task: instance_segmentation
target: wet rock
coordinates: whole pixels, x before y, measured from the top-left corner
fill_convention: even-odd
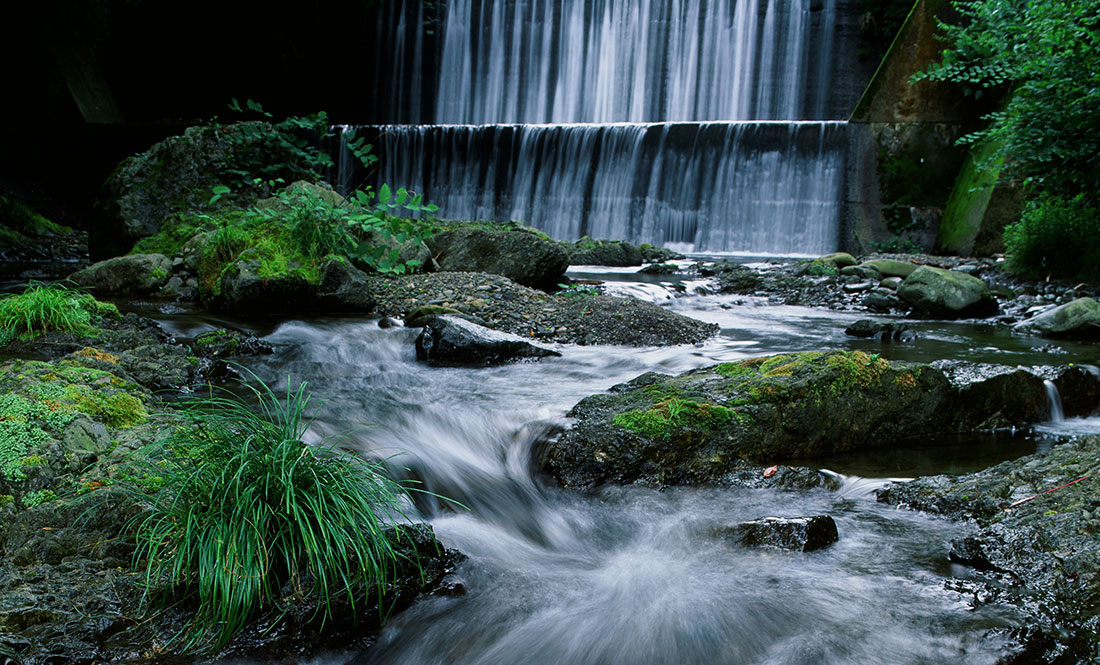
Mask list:
[[[842,288],[846,293],[860,293],[868,291],[874,287],[874,283],[869,281],[865,281],[861,282],[849,283],[843,285]]]
[[[850,336],[865,338],[872,338],[877,336],[884,340],[901,339],[903,333],[909,328],[902,323],[891,321],[880,321],[869,319],[860,319],[847,327],[844,332]]]
[[[344,260],[331,258],[323,267],[321,280],[317,287],[315,305],[304,308],[311,311],[319,311],[327,313],[366,313],[372,311],[376,303],[370,292],[369,280],[365,273]]]
[[[1018,332],[1054,338],[1091,339],[1100,339],[1100,303],[1094,298],[1079,298],[1068,303],[1043,312],[1015,325],[1013,329]]]
[[[94,264],[71,275],[70,279],[77,284],[89,288],[96,296],[119,297],[128,297],[148,295],[158,290],[166,284],[172,271],[171,259],[160,254],[136,254],[108,259]]]
[[[543,289],[553,288],[561,279],[569,265],[569,258],[565,251],[556,243],[527,231],[491,231],[467,227],[441,233],[434,236],[426,242],[442,271],[481,272],[503,275],[522,285]]]
[[[1050,411],[1043,377],[1021,368],[1003,365],[970,363],[963,361],[936,361],[933,365],[941,370],[958,390],[958,399],[955,405],[954,429],[958,431],[987,430],[1007,428],[1042,421]]]
[[[1093,366],[1085,366],[1075,365],[1061,368],[1057,376],[1052,379],[1058,391],[1065,416],[1083,416],[1092,415],[1100,405],[1100,370]]]
[[[886,295],[877,292],[873,292],[866,295],[862,301],[864,306],[869,310],[875,312],[888,312],[895,310],[902,309],[904,306],[898,298],[892,295]]]
[[[902,283],[903,279],[899,277],[886,277],[879,282],[880,286],[895,291],[899,288],[901,283]]]
[[[643,274],[660,275],[671,275],[680,272],[680,268],[676,264],[670,263],[652,263],[639,270],[639,273]]]
[[[838,541],[838,532],[836,524],[832,517],[827,515],[793,518],[766,517],[729,527],[716,528],[716,534],[728,541],[749,547],[768,547],[792,551],[808,552],[825,548]]]
[[[300,266],[289,266],[273,275],[263,259],[253,250],[246,250],[235,262],[225,269],[220,278],[220,294],[212,298],[209,304],[216,309],[247,315],[271,315],[313,313],[370,313],[376,302],[370,291],[370,283],[366,274],[341,259],[333,259],[325,263],[319,283],[312,283]]]
[[[252,334],[223,328],[214,330],[203,333],[196,337],[191,347],[196,356],[207,358],[224,358],[238,356],[251,356],[271,354],[274,350],[271,345]]]
[[[573,243],[561,243],[568,253],[570,265],[595,265],[619,267],[641,266],[644,261],[643,253],[637,246],[627,242],[610,240],[594,241],[586,236]]]
[[[997,305],[984,282],[978,278],[962,273],[926,266],[922,266],[912,272],[902,283],[898,290],[898,296],[920,313],[925,315],[950,318],[991,316],[997,312]]]
[[[935,368],[890,362],[859,351],[777,355],[693,370],[674,377],[648,375],[646,382],[623,384],[606,393],[582,399],[569,414],[577,423],[544,452],[542,466],[565,486],[584,487],[606,483],[717,484],[738,467],[870,447],[947,428],[952,390],[946,378]]]
[[[682,260],[686,258],[683,254],[663,247],[657,247],[647,243],[644,243],[638,246],[646,263],[658,263],[677,260]]]
[[[558,352],[535,345],[517,336],[499,332],[480,326],[453,315],[439,315],[428,320],[416,342],[418,360],[447,365],[494,365],[524,358],[540,358],[550,356],[561,356]]]

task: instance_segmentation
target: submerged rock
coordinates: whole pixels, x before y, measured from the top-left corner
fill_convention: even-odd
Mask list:
[[[950,318],[991,316],[997,312],[997,305],[988,288],[982,280],[964,273],[927,266],[921,266],[906,277],[898,289],[898,296],[920,313],[925,315]]]
[[[470,227],[465,227],[435,235],[426,241],[441,271],[472,272],[484,272],[505,276],[520,284],[543,290],[553,288],[561,279],[569,266],[569,257],[559,244],[528,231],[492,231]]]
[[[1013,329],[1019,332],[1054,338],[1100,339],[1100,303],[1094,298],[1079,298],[1066,304],[1056,307],[1016,324]]]
[[[537,358],[562,355],[555,351],[537,346],[517,336],[492,330],[452,315],[438,315],[425,322],[424,329],[416,340],[417,360],[446,365],[496,365],[524,358]]]
[[[826,514],[816,516],[792,518],[766,517],[729,527],[720,527],[715,529],[715,533],[727,541],[749,547],[768,547],[792,551],[808,552],[824,548],[838,541],[838,531],[834,519]]]
[[[865,338],[870,338],[878,336],[883,340],[901,339],[903,333],[907,331],[908,327],[901,323],[890,321],[879,321],[868,319],[860,319],[850,325],[845,329],[845,333],[850,336]]]

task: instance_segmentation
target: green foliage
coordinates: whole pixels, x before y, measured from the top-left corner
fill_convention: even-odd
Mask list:
[[[32,491],[25,494],[22,499],[24,506],[30,508],[56,500],[58,495],[52,490],[44,489],[42,490]]]
[[[1079,277],[1089,279],[1100,279],[1100,210],[1081,193],[1069,199],[1049,194],[1040,194],[1025,204],[1020,221],[1006,227],[1004,238],[1010,258],[1009,267],[1015,271],[1031,276]]]
[[[50,285],[33,282],[22,294],[0,296],[0,329],[9,340],[13,338],[27,339],[50,331],[69,332],[81,335],[93,335],[97,329],[94,324],[105,315],[118,315],[113,305],[98,302],[89,294],[61,284]]]
[[[583,297],[599,295],[600,291],[595,286],[579,284],[558,284],[559,289],[558,294],[564,297],[571,299],[583,298]]]
[[[35,449],[49,440],[49,436],[35,421],[37,416],[41,415],[41,406],[34,403],[21,396],[9,394],[0,395],[0,475],[11,481],[23,480],[25,476],[22,460]]]
[[[33,210],[24,202],[17,197],[6,194],[0,194],[0,246],[16,246],[32,242],[34,237],[69,235],[73,229],[53,222]]]
[[[1083,242],[1091,245],[1092,236],[1077,236],[1082,211],[1095,210],[1100,202],[1100,132],[1095,131],[1100,124],[1100,0],[975,0],[955,3],[964,20],[959,25],[943,26],[944,34],[950,45],[940,62],[914,78],[956,82],[966,95],[1009,92],[1003,109],[988,116],[988,127],[964,137],[963,142],[987,140],[998,148],[989,160],[1003,159],[1006,175],[1024,180],[1031,203],[1019,227],[1007,233],[1006,244],[1025,253],[1012,259],[1017,269],[1030,272],[1052,271],[1070,275],[1088,268],[1080,251],[1065,257],[1050,252],[1061,243],[1028,240],[1032,237],[1063,235],[1066,243]],[[1055,212],[1071,210],[1066,222],[1059,221]]]
[[[298,592],[310,592],[317,600],[323,620],[331,615],[333,597],[345,601],[354,610],[365,589],[383,596],[394,575],[399,552],[392,538],[401,538],[405,488],[388,477],[380,465],[337,450],[330,442],[315,448],[301,441],[312,421],[307,414],[310,397],[305,383],[280,398],[262,383],[251,391],[259,409],[253,411],[236,397],[212,397],[189,404],[184,412],[187,423],[153,448],[150,459],[161,460],[148,475],[163,478],[164,489],[152,499],[152,506],[135,521],[138,561],[143,561],[147,587],[185,588],[198,593],[198,609],[192,626],[182,637],[185,648],[221,648],[243,626],[255,610],[278,603],[283,585],[289,583]],[[135,488],[140,503],[149,501],[139,486]]]

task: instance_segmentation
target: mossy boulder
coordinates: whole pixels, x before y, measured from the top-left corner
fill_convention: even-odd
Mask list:
[[[1054,338],[1100,339],[1100,303],[1094,298],[1079,298],[1070,302],[1041,313],[1031,318],[1016,324],[1013,329],[1018,332]]]
[[[862,352],[788,354],[746,360],[692,371],[673,377],[649,373],[602,394],[588,397],[571,410],[578,423],[545,452],[545,468],[566,486],[581,487],[609,482],[626,483],[641,481],[660,484],[718,483],[743,464],[770,464],[792,459],[884,445],[946,427],[947,416],[942,409],[953,389],[943,374],[930,367],[888,361]]]
[[[907,277],[915,271],[919,266],[913,263],[905,262],[892,259],[875,259],[858,264],[862,266],[872,268],[884,277],[899,277],[903,278]]]
[[[834,252],[820,257],[815,260],[824,263],[833,265],[838,269],[858,264],[856,259],[850,254],[846,252]]]
[[[375,302],[371,295],[368,277],[344,259],[334,256],[321,267],[319,276],[315,267],[294,262],[272,262],[262,248],[253,248],[244,252],[222,270],[215,292],[208,300],[208,304],[217,309],[245,315],[296,315],[312,313],[367,313],[373,309]]]
[[[70,279],[77,284],[89,288],[98,296],[117,297],[129,297],[149,295],[164,286],[172,272],[172,261],[167,256],[155,254],[136,254],[111,258],[94,264],[71,275]]]
[[[947,367],[889,361],[860,351],[823,353],[800,353],[754,358],[668,376],[650,372],[579,402],[569,414],[577,423],[543,451],[541,462],[545,470],[567,487],[588,487],[606,483],[691,484],[739,484],[738,475],[746,467],[774,464],[863,449],[889,447],[903,441],[944,434],[1033,423],[1046,419],[1048,408],[1042,378],[1033,373],[1001,366]],[[1050,376],[1072,374],[1076,408],[1097,408],[1097,388],[1074,368],[1047,371]]]
[[[544,290],[554,288],[561,280],[569,264],[569,256],[559,244],[530,233],[519,231],[493,231],[470,227],[439,233],[426,241],[441,271],[466,272],[483,272],[505,276],[519,284]]]
[[[644,261],[644,255],[639,247],[628,242],[612,240],[593,240],[586,236],[573,243],[562,243],[563,248],[568,252],[570,265],[596,265],[618,267],[641,266]]]
[[[308,162],[309,154],[297,146],[286,130],[267,122],[250,121],[227,125],[205,125],[188,128],[182,135],[169,137],[142,153],[123,160],[108,179],[97,203],[97,213],[89,241],[93,258],[103,258],[126,254],[137,240],[156,234],[165,218],[181,213],[210,210],[213,187],[231,184],[232,178],[244,178],[249,181],[234,189],[228,198],[243,205],[267,193],[266,184],[254,189],[246,175],[262,176],[264,181],[281,177],[286,183],[301,179],[316,179],[315,165]]]
[[[978,317],[991,316],[997,312],[998,307],[986,284],[981,279],[961,272],[926,266],[921,266],[907,276],[897,290],[898,296],[922,315],[947,318]]]

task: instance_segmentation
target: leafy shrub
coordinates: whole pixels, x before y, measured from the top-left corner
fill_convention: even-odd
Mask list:
[[[1038,196],[1025,204],[1020,221],[1005,228],[1005,241],[1010,260],[1010,266],[1013,270],[1034,276],[1100,278],[1100,210],[1089,205],[1082,194],[1068,199],[1047,194]]]
[[[151,590],[161,584],[196,591],[199,605],[191,628],[182,635],[186,648],[219,648],[227,643],[257,609],[278,602],[284,585],[313,594],[323,619],[331,617],[333,597],[344,600],[355,612],[357,598],[366,589],[383,596],[400,554],[391,538],[401,538],[405,488],[387,476],[380,465],[338,450],[330,444],[313,448],[301,440],[312,422],[306,413],[311,398],[304,383],[280,399],[262,382],[251,392],[259,407],[254,412],[236,397],[212,397],[194,402],[183,411],[187,423],[155,446],[151,459],[159,459],[151,474],[163,479],[163,490],[152,498],[152,506],[135,520],[138,561],[144,561],[146,583]],[[134,487],[142,501],[147,501],[140,487]]]
[[[53,331],[90,335],[96,332],[95,321],[105,315],[118,316],[115,306],[97,301],[88,293],[60,284],[33,283],[21,294],[0,297],[0,332],[9,341],[15,337],[28,339],[43,333]]]

